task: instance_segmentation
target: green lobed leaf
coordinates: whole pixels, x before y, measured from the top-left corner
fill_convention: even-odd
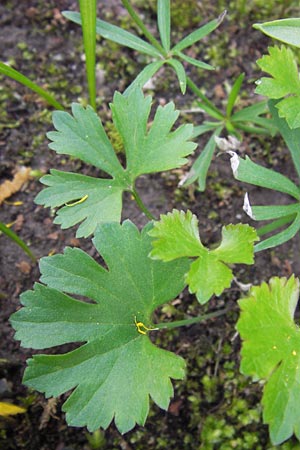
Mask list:
[[[299,113],[300,101],[300,83],[298,69],[294,54],[289,48],[282,46],[281,48],[277,47],[273,47],[269,48],[269,55],[266,55],[257,61],[257,63],[261,69],[271,75],[273,78],[268,78],[264,77],[256,83],[258,84],[255,92],[259,94],[264,95],[272,99],[279,99],[283,97],[288,96],[276,104],[276,106],[279,110],[279,116],[285,118],[291,128],[296,128],[300,126],[300,117]]]
[[[253,27],[259,30],[268,36],[281,41],[287,44],[295,46],[300,48],[300,18],[286,18],[288,19],[283,19],[267,22],[260,24],[254,24]]]
[[[300,338],[299,329],[294,320],[294,313],[299,297],[299,280],[293,276],[288,279],[275,277],[270,280],[269,284],[264,283],[260,286],[252,288],[248,297],[240,300],[241,315],[236,327],[243,341],[242,352],[241,372],[252,377],[256,380],[262,379],[266,381],[262,401],[264,409],[263,414],[264,422],[269,424],[271,440],[275,446],[288,439],[294,432],[300,440],[300,391],[299,387],[300,373]]]
[[[115,92],[114,101],[111,107],[113,115],[113,120],[117,129],[122,137],[125,149],[127,162],[126,167],[126,171],[133,179],[142,174],[164,171],[179,167],[187,162],[186,156],[192,153],[198,144],[189,141],[193,133],[193,126],[189,124],[182,125],[174,131],[171,130],[179,115],[179,111],[175,110],[173,101],[163,107],[159,106],[156,111],[151,127],[147,131],[147,122],[149,117],[152,100],[150,96],[145,97],[140,90],[136,89],[127,96]]]
[[[186,275],[186,281],[189,287],[190,293],[195,293],[199,302],[203,304],[207,302],[214,294],[218,296],[224,291],[224,289],[229,287],[233,278],[233,273],[227,264],[238,263],[249,264],[253,264],[254,243],[258,238],[255,229],[247,225],[240,224],[236,225],[229,225],[222,228],[222,240],[220,246],[213,250],[210,250],[204,247],[200,240],[198,229],[198,219],[189,211],[186,212],[174,210],[166,215],[161,215],[160,221],[154,223],[153,229],[149,230],[149,235],[154,238],[150,255],[151,258],[169,261],[179,258],[186,257],[192,257],[197,258],[190,266],[189,270]]]
[[[66,248],[64,254],[43,258],[40,264],[42,285],[36,284],[34,290],[25,292],[21,299],[24,307],[11,317],[11,322],[16,331],[16,336],[24,346],[41,349],[72,342],[83,343],[76,350],[57,355],[35,355],[29,361],[23,380],[28,386],[46,393],[46,396],[58,396],[72,389],[73,391],[63,406],[69,426],[87,426],[91,432],[101,427],[106,429],[113,419],[118,429],[123,433],[133,428],[136,423],[144,425],[149,409],[149,397],[163,409],[167,409],[173,391],[170,378],[179,379],[183,378],[185,365],[183,359],[174,354],[156,347],[150,340],[147,334],[152,326],[151,315],[157,307],[176,297],[184,287],[184,274],[188,267],[188,260],[182,259],[168,263],[151,260],[148,256],[151,249],[151,240],[148,234],[149,225],[140,232],[129,220],[122,224],[114,223],[99,225],[93,243],[106,263],[106,268],[100,265],[89,255],[77,248]],[[137,322],[144,322],[143,334],[137,327]],[[77,300],[69,295],[75,295],[91,301]]]
[[[147,126],[151,108],[151,96],[145,97],[140,89],[136,87],[125,94],[116,93],[111,107],[114,124],[123,141],[126,155],[126,169],[121,165],[97,115],[91,107],[85,108],[78,104],[72,104],[73,115],[63,112],[55,112],[53,116],[54,125],[57,131],[48,132],[47,136],[52,140],[49,147],[60,154],[69,154],[97,167],[108,174],[110,178],[94,178],[79,174],[69,174],[65,172],[53,171],[40,180],[47,188],[38,194],[36,202],[53,208],[64,206],[58,212],[55,222],[61,224],[64,229],[83,221],[77,232],[78,237],[87,236],[93,233],[99,223],[120,220],[122,208],[122,193],[126,191],[133,192],[135,180],[139,175],[167,170],[179,167],[187,161],[185,157],[193,151],[197,144],[189,141],[193,133],[193,125],[183,125],[171,132],[179,113],[172,102],[162,107],[158,107],[151,126]]]

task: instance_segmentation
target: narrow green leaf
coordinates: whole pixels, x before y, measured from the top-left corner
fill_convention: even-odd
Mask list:
[[[251,161],[248,156],[244,159],[239,157],[236,153],[232,152],[231,165],[235,179],[257,186],[263,187],[281,192],[286,193],[299,200],[300,198],[300,188],[288,178],[280,173],[257,164]]]
[[[221,131],[223,127],[221,126],[217,128],[208,141],[200,154],[193,164],[187,177],[182,186],[188,186],[197,181],[199,191],[204,192],[206,188],[206,184],[207,174],[216,148],[216,144],[215,137],[220,135]]]
[[[224,291],[224,289],[229,287],[233,278],[232,270],[226,264],[239,263],[252,264],[254,243],[258,238],[255,229],[246,225],[241,224],[235,225],[230,225],[222,228],[222,241],[219,247],[213,250],[209,250],[203,246],[200,240],[198,229],[198,219],[189,211],[186,212],[174,210],[166,215],[161,215],[160,220],[155,222],[153,228],[149,231],[149,235],[154,238],[152,245],[153,248],[150,254],[151,258],[169,261],[179,258],[186,257],[193,257],[197,259],[191,263],[190,268],[186,275],[186,281],[189,287],[189,291],[196,294],[198,301],[202,304],[206,303],[214,294],[218,296]]]
[[[265,114],[268,113],[268,102],[265,100],[258,102],[244,108],[234,113],[231,117],[231,121],[252,121],[258,118],[261,114]]]
[[[203,124],[198,126],[194,127],[193,138],[199,137],[209,131],[215,130],[221,124],[218,122],[206,122],[206,120]]]
[[[299,328],[294,322],[294,313],[299,297],[299,280],[293,276],[289,279],[273,277],[270,281],[268,286],[266,283],[252,288],[248,297],[239,301],[241,315],[236,327],[243,341],[242,352],[241,372],[247,375],[252,376],[254,380],[265,380],[264,390],[262,402],[264,407],[263,414],[264,422],[269,425],[271,441],[275,445],[279,445],[294,434],[300,440],[300,422],[299,418],[300,392],[299,388],[300,366],[300,339]]]
[[[95,234],[94,245],[106,263],[106,268],[99,265],[90,256],[79,249],[66,248],[64,254],[43,258],[40,265],[44,285],[36,284],[33,291],[23,293],[21,300],[24,307],[11,317],[11,322],[16,331],[16,338],[22,341],[24,346],[38,349],[47,348],[71,342],[82,344],[75,350],[67,353],[54,355],[35,355],[29,360],[24,376],[24,382],[30,387],[46,393],[46,396],[58,396],[69,391],[73,391],[63,406],[68,424],[72,426],[86,426],[92,432],[101,427],[106,429],[113,420],[121,433],[125,433],[134,427],[136,423],[143,425],[148,414],[150,397],[160,408],[167,409],[173,390],[170,379],[183,379],[185,364],[183,359],[175,354],[156,347],[147,335],[153,327],[151,317],[157,307],[175,298],[184,287],[184,274],[189,266],[186,259],[168,263],[152,260],[148,257],[151,247],[151,240],[147,233],[149,226],[140,232],[131,222],[125,221],[122,225],[115,223],[101,225]],[[69,295],[80,295],[93,301],[76,300]]]
[[[224,122],[225,117],[224,117],[223,113],[214,107],[212,108],[210,104],[202,101],[203,102],[197,102],[197,104],[199,107],[200,108],[210,116],[216,120]]]
[[[251,206],[252,213],[251,214],[252,219],[257,221],[264,220],[272,220],[298,213],[300,214],[300,203],[294,203],[287,205],[280,205],[258,206]]]
[[[175,51],[174,53],[173,51],[174,56],[177,56],[190,64],[194,65],[196,67],[207,70],[215,70],[215,67],[191,57],[190,57],[179,51]]]
[[[16,70],[12,68],[6,64],[0,62],[0,73],[13,79],[18,82],[27,87],[44,99],[50,105],[59,110],[64,110],[64,107],[58,102],[54,98],[49,92],[42,88],[25,76]]]
[[[158,27],[162,44],[167,53],[170,49],[170,0],[157,0],[157,17]]]
[[[300,181],[300,129],[291,129],[287,124],[286,120],[280,117],[279,116],[278,109],[276,106],[276,101],[269,101],[269,106],[272,116],[277,127],[284,140],[287,145],[292,157],[292,159]]]
[[[235,103],[241,88],[245,76],[242,72],[235,81],[228,97],[226,109],[226,116],[230,118]]]
[[[290,240],[291,239],[299,232],[300,228],[300,214],[298,213],[292,223],[287,228],[280,232],[256,244],[255,248],[255,252],[257,252],[270,248],[277,247]]]
[[[185,70],[181,62],[173,58],[171,59],[166,60],[166,63],[173,67],[176,73],[179,83],[180,88],[183,95],[184,95],[186,91],[186,87],[187,83]]]
[[[202,100],[202,102],[216,112],[217,115],[218,113],[222,121],[223,115],[224,114],[221,114],[219,110],[214,104],[214,103],[209,100],[195,84],[190,78],[191,77],[187,76],[187,85],[192,91],[195,94]]]
[[[263,227],[257,228],[257,230],[259,237],[264,236],[264,235],[274,231],[289,223],[291,223],[295,217],[294,213],[293,215],[289,216],[285,216],[279,219],[272,221],[274,222],[269,223]]]
[[[112,41],[135,50],[141,53],[147,54],[155,58],[161,58],[161,53],[154,47],[142,39],[124,30],[117,26],[108,23],[100,19],[96,19],[96,32],[104,38]],[[64,11],[62,14],[68,19],[80,25],[81,25],[81,17],[79,13],[70,11]]]
[[[87,77],[89,92],[90,103],[93,108],[96,109],[96,85],[95,66],[96,44],[96,0],[79,0],[81,17],[82,17],[82,23],[83,41],[85,53],[86,67]]]
[[[34,261],[36,261],[36,258],[27,245],[14,231],[7,227],[4,223],[0,222],[0,232],[2,232],[20,247],[21,247],[24,252]]]
[[[295,46],[300,48],[300,18],[286,18],[288,19],[283,19],[267,22],[260,24],[254,24],[253,27],[259,30],[268,36],[281,41],[287,44]]]
[[[225,12],[217,19],[215,19],[206,24],[197,30],[196,30],[187,36],[172,48],[172,52],[176,51],[174,52],[180,51],[188,47],[189,47],[209,34],[213,31],[220,25],[223,20],[225,16],[226,12]]]
[[[147,81],[151,79],[156,72],[162,67],[165,63],[164,59],[159,61],[155,61],[147,65],[138,75],[133,81],[126,89],[123,94],[128,96],[131,92],[137,88],[143,88]]]

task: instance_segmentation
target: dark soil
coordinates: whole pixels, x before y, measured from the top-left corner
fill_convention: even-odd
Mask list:
[[[261,388],[238,374],[240,342],[234,328],[238,315],[237,300],[242,293],[235,284],[220,299],[214,298],[207,308],[201,308],[186,291],[173,307],[172,316],[181,319],[187,311],[191,316],[228,305],[230,310],[228,316],[167,335],[163,331],[156,342],[188,359],[187,380],[175,384],[175,396],[168,413],[153,407],[147,424],[122,437],[112,425],[105,433],[90,435],[86,430],[67,426],[61,408],[64,398],[56,402],[26,388],[21,382],[26,360],[32,354],[31,350],[20,348],[9,322],[10,315],[20,307],[19,293],[31,288],[39,278],[38,265],[30,260],[18,246],[3,235],[0,239],[0,399],[27,407],[26,414],[0,419],[0,448],[4,450],[73,450],[98,448],[127,450],[132,449],[264,449],[271,448],[266,427],[256,420],[242,424],[239,416],[246,411],[232,413],[236,399],[246,400],[245,410],[260,411]],[[77,10],[77,2],[72,0],[22,1],[11,0],[0,3],[0,52],[2,61],[14,61],[14,67],[43,86],[50,86],[57,99],[66,105],[85,96],[86,86],[79,28],[65,21],[59,12],[66,9]],[[211,168],[205,194],[193,189],[179,191],[176,185],[187,169],[140,178],[137,187],[144,202],[155,216],[177,208],[190,209],[198,216],[202,240],[209,245],[218,242],[222,225],[247,220],[242,211],[244,193],[247,188],[257,204],[282,203],[285,199],[261,189],[243,186],[232,179],[228,158],[224,156],[215,159]],[[0,183],[11,178],[18,167],[24,165],[46,174],[51,167],[93,174],[93,169],[69,158],[58,156],[48,149],[45,134],[51,127],[51,118],[43,101],[14,81],[2,78],[0,89]],[[241,72],[246,72],[246,95],[253,97],[253,81],[259,76],[254,63],[271,42],[250,27],[256,19],[254,11],[249,17],[238,17],[229,11],[229,16],[213,38],[224,67],[212,75],[204,73],[202,82],[209,96],[220,105],[222,101],[225,81],[230,82]],[[42,187],[37,178],[31,178],[21,190],[0,206],[0,221],[7,224],[15,222],[12,229],[27,243],[38,259],[50,253],[61,253],[66,245],[80,247],[94,255],[89,239],[76,240],[74,229],[62,230],[54,224],[51,211],[36,205],[33,200]],[[99,72],[99,113],[103,121],[110,119],[108,104],[116,88],[122,90],[143,66],[143,59],[137,58],[134,52],[110,46],[101,40],[103,58]],[[255,267],[238,269],[237,276],[240,282],[257,284],[275,275],[288,276],[293,272],[300,275],[299,237],[278,249],[257,254]],[[265,144],[263,139],[245,137],[241,150],[255,160],[294,177],[288,154],[279,138]],[[156,102],[174,100],[178,108],[189,109],[193,98],[191,93],[181,96],[171,72],[162,70],[153,93]],[[98,1],[101,17],[130,26],[120,1]],[[208,418],[215,420],[212,429],[229,425],[235,430],[232,439],[225,436],[215,444],[201,435]],[[202,22],[207,22],[222,12],[215,2],[195,2],[189,2],[199,13]],[[147,221],[129,196],[124,197],[124,218],[128,217],[141,228]],[[152,28],[155,19],[150,2],[145,2],[145,16]],[[199,124],[203,118],[200,114],[189,117]],[[292,2],[283,14],[294,14]],[[192,79],[200,74],[190,69]],[[179,33],[186,34],[189,30],[179,28]],[[167,321],[169,311],[161,312]],[[23,202],[20,206],[12,205],[15,201]],[[205,141],[199,140],[200,148]]]

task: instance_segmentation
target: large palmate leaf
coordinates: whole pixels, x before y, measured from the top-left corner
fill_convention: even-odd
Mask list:
[[[295,57],[291,49],[282,46],[281,48],[277,47],[273,47],[269,48],[269,55],[265,55],[257,61],[257,63],[261,69],[271,75],[272,78],[264,77],[257,82],[258,85],[255,92],[259,94],[264,95],[272,99],[278,99],[285,97],[275,105],[278,108],[280,117],[284,117],[292,129],[300,126],[300,83],[298,69]]]
[[[299,297],[299,280],[292,276],[289,280],[275,277],[270,280],[269,285],[265,283],[258,287],[253,287],[248,297],[243,299],[239,303],[242,311],[237,327],[243,341],[241,370],[244,374],[252,376],[256,380],[261,379],[266,380],[262,401],[264,408],[263,416],[265,423],[269,424],[271,440],[275,444],[280,444],[294,433],[300,440],[300,334],[298,326],[294,323],[294,313]]]
[[[49,147],[60,154],[68,154],[94,166],[107,173],[110,179],[96,178],[53,170],[50,175],[47,175],[40,180],[48,187],[38,194],[36,202],[53,208],[62,207],[58,211],[55,223],[61,224],[64,229],[81,222],[77,232],[77,237],[88,236],[94,232],[98,224],[111,221],[120,221],[122,209],[122,193],[126,191],[133,192],[135,180],[138,176],[147,173],[164,171],[178,167],[186,163],[186,156],[193,152],[197,144],[189,141],[193,132],[193,126],[188,124],[171,131],[179,114],[172,101],[163,107],[158,107],[152,123],[148,130],[147,124],[151,108],[151,97],[145,97],[140,89],[136,87],[126,96],[116,92],[111,107],[114,123],[123,141],[126,155],[126,169],[120,164],[113,147],[106,134],[99,118],[91,107],[85,108],[78,104],[72,104],[72,115],[66,112],[56,111],[53,116],[53,121],[56,131],[49,132],[47,136],[52,141]]]
[[[166,215],[161,215],[160,221],[154,223],[153,229],[149,231],[150,235],[155,238],[152,244],[153,248],[150,254],[151,258],[169,261],[184,257],[192,257],[197,258],[191,264],[189,270],[186,275],[186,281],[189,286],[190,293],[196,293],[197,298],[200,303],[206,303],[213,294],[220,295],[226,288],[230,287],[233,277],[232,271],[227,264],[237,263],[248,264],[253,264],[253,244],[258,239],[255,229],[249,226],[241,224],[235,225],[229,225],[222,228],[222,242],[216,249],[210,250],[203,246],[200,240],[198,228],[198,219],[189,211],[186,212],[174,210]]]
[[[135,423],[144,424],[149,410],[149,396],[162,408],[166,410],[173,392],[170,378],[181,379],[184,374],[184,360],[174,354],[156,347],[146,334],[152,326],[151,314],[159,306],[177,296],[184,287],[184,274],[188,268],[188,261],[183,259],[168,263],[151,260],[148,256],[151,249],[151,240],[148,234],[149,226],[140,233],[130,221],[125,221],[122,225],[115,223],[100,225],[94,237],[94,245],[106,262],[107,270],[82,250],[75,248],[66,248],[64,254],[43,258],[40,264],[42,285],[36,284],[34,290],[25,292],[21,299],[24,307],[12,316],[11,321],[16,331],[16,338],[22,341],[23,346],[41,349],[72,342],[84,343],[75,350],[59,355],[37,355],[30,359],[23,380],[28,386],[44,392],[49,396],[57,396],[71,389],[75,389],[63,406],[69,425],[86,426],[92,431],[100,427],[106,428],[114,418],[120,432],[125,432],[134,427]],[[74,299],[68,293],[90,299],[92,303]]]

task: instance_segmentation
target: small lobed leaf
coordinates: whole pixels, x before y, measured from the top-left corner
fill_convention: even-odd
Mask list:
[[[252,288],[248,297],[240,300],[241,315],[236,327],[243,341],[242,353],[241,372],[250,376],[255,380],[262,379],[266,381],[262,401],[264,408],[263,414],[264,422],[269,424],[271,439],[274,445],[280,444],[287,439],[294,433],[300,439],[300,392],[299,385],[300,369],[300,338],[299,329],[294,321],[294,313],[299,297],[299,280],[293,276],[288,279],[275,277],[270,280],[269,284],[264,283],[260,286]]]
[[[261,69],[271,75],[272,78],[268,78],[264,77],[257,82],[256,93],[267,96],[271,99],[279,99],[288,96],[276,104],[276,106],[279,110],[279,116],[285,118],[291,128],[296,128],[300,126],[299,108],[300,102],[300,83],[298,69],[294,54],[291,49],[282,46],[281,48],[277,47],[273,47],[269,48],[269,55],[266,55],[257,61],[257,63]]]
[[[173,390],[170,379],[181,379],[184,375],[185,364],[183,359],[172,353],[156,347],[150,340],[147,333],[151,328],[151,315],[157,307],[177,296],[184,287],[184,275],[188,267],[188,260],[182,259],[167,263],[151,260],[148,256],[151,249],[151,239],[148,233],[149,225],[140,232],[129,220],[122,224],[114,223],[100,225],[95,235],[94,244],[106,263],[106,267],[101,266],[89,255],[77,248],[66,248],[64,254],[43,258],[40,264],[42,285],[36,284],[33,291],[24,292],[21,299],[23,307],[11,317],[11,322],[16,331],[16,337],[27,347],[42,349],[73,342],[78,343],[78,348],[67,353],[54,355],[35,355],[29,361],[24,376],[25,384],[50,396],[58,396],[72,389],[73,391],[63,406],[69,426],[87,426],[91,432],[101,427],[106,429],[113,420],[121,433],[129,431],[136,423],[144,425],[149,409],[149,397],[163,409],[167,409]],[[139,329],[136,324],[141,321],[146,331]],[[74,299],[72,295],[80,296],[81,300]]]
[[[198,231],[198,219],[189,211],[186,212],[174,210],[166,215],[161,215],[160,222],[155,222],[153,228],[149,233],[154,238],[150,257],[164,261],[169,261],[184,257],[193,257],[197,259],[191,263],[189,270],[186,274],[186,281],[189,287],[190,292],[196,294],[197,298],[200,303],[206,303],[214,294],[218,296],[224,291],[224,289],[229,287],[233,278],[233,273],[227,264],[238,263],[253,264],[254,243],[258,238],[255,229],[247,225],[240,224],[223,227],[222,232],[222,242],[216,249],[210,250],[204,247],[201,242]]]
[[[91,177],[84,175],[59,171],[52,169],[49,174],[41,178],[41,182],[48,187],[40,192],[35,199],[35,202],[53,208],[59,207],[54,223],[59,224],[64,229],[71,227],[78,223],[81,223],[76,233],[76,237],[87,237],[94,232],[98,224],[108,222],[119,222],[121,218],[122,206],[122,193],[127,186],[114,179],[100,179]]]

